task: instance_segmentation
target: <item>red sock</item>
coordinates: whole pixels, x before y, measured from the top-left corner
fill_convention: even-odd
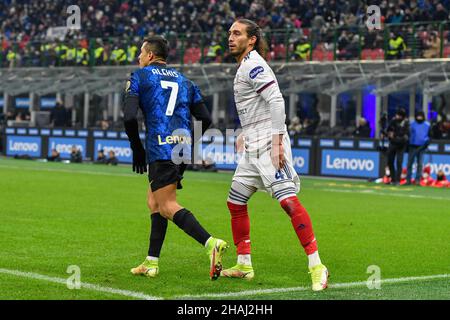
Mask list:
[[[250,254],[251,250],[250,243],[250,221],[248,215],[247,209],[247,205],[240,205],[232,203],[228,201],[227,204],[231,214],[231,223],[234,242],[237,248],[237,254],[239,255]]]
[[[286,212],[291,218],[291,222],[300,241],[300,242],[308,256],[318,250],[317,245],[314,234],[310,217],[305,208],[301,204],[296,196],[292,196],[281,201],[281,205]]]

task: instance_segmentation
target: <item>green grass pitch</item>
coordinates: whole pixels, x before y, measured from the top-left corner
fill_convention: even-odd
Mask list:
[[[150,220],[146,204],[147,178],[132,173],[129,166],[110,167],[87,164],[46,163],[0,158],[0,299],[134,299],[140,297],[95,289],[99,287],[119,290],[166,299],[188,298],[219,299],[450,299],[450,189],[380,186],[364,182],[351,182],[331,179],[303,178],[300,199],[311,215],[322,260],[330,270],[330,289],[316,294],[309,290],[310,282],[305,255],[287,217],[276,201],[263,192],[258,192],[249,202],[255,279],[251,282],[221,278],[213,282],[208,277],[209,262],[203,248],[170,222],[160,261],[160,275],[154,279],[131,276],[130,269],[143,261],[147,251]],[[232,175],[228,173],[204,173],[186,172],[183,190],[178,193],[179,202],[191,210],[210,233],[227,241],[232,245],[224,259],[225,268],[235,264],[235,255],[226,200]],[[93,286],[70,291],[63,281],[70,276],[66,271],[71,264],[81,269],[81,281]],[[372,265],[380,267],[381,279],[396,279],[381,283],[381,289],[370,290],[364,284],[370,276],[366,269]],[[60,283],[24,276],[20,272],[62,279]],[[405,279],[425,276],[439,277]]]

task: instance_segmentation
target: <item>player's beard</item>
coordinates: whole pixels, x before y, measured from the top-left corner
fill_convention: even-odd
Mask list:
[[[244,53],[245,49],[241,49],[239,50],[231,51],[230,49],[230,54],[234,57],[236,58],[240,56]],[[237,47],[235,47],[235,49],[240,49]]]

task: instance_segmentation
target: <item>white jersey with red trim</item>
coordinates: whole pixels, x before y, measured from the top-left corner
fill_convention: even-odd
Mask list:
[[[245,140],[245,150],[248,152],[263,152],[270,146],[273,130],[271,108],[271,101],[282,102],[283,106],[282,111],[284,113],[284,102],[274,73],[267,63],[259,54],[255,49],[248,53],[241,63],[237,71],[234,81],[234,94],[237,111],[243,131]],[[286,134],[286,126],[282,120],[282,126],[276,132]],[[281,115],[285,118],[285,114]]]

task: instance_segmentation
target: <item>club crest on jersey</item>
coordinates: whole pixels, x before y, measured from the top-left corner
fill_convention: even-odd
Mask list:
[[[262,66],[258,66],[254,68],[250,71],[249,76],[251,79],[255,79],[257,75],[263,72],[264,70],[264,68]]]

